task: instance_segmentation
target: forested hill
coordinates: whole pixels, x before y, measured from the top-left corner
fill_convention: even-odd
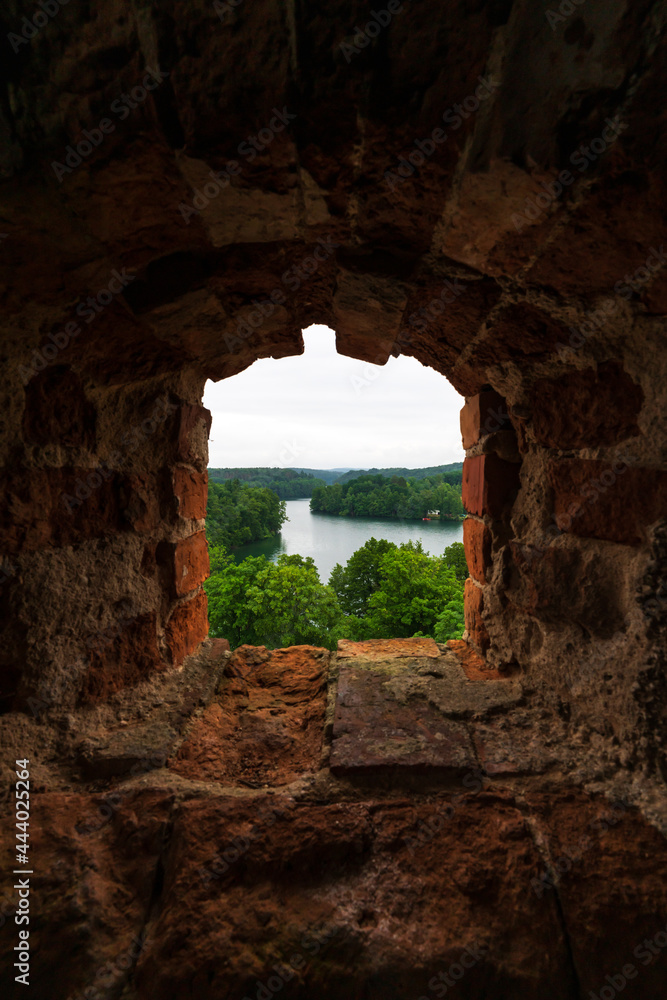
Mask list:
[[[361,470],[352,470],[339,477],[336,482],[343,484],[363,476],[382,476],[386,478],[397,476],[407,479],[420,480],[440,475],[444,476],[444,481],[454,485],[461,484],[463,463],[458,462],[439,466],[413,469],[403,468],[393,468]]]
[[[272,489],[280,499],[288,500],[312,497],[313,488],[334,481],[330,478],[326,480],[324,474],[320,479],[313,474],[317,469],[307,473],[291,469],[259,467],[255,468],[208,468],[209,482],[214,483],[220,483],[237,480],[247,486]]]
[[[325,470],[321,469],[299,468],[292,470],[299,473],[310,474],[317,478],[321,479],[328,485],[338,481],[342,475],[355,470],[344,468],[331,469]]]
[[[432,511],[437,511],[441,520],[458,520],[464,516],[460,485],[447,482],[445,476],[458,475],[460,484],[460,473],[452,471],[421,479],[394,476],[387,478],[382,475],[365,475],[346,482],[338,482],[328,487],[319,486],[314,489],[310,507],[312,512],[349,516],[420,518],[426,517]]]
[[[447,465],[415,469],[397,468],[343,471],[339,469],[309,469],[301,468],[293,469],[260,467],[238,468],[208,468],[209,482],[218,483],[236,480],[248,486],[272,489],[283,500],[299,499],[312,497],[314,489],[319,486],[337,483],[343,484],[365,476],[402,477],[406,479],[421,480],[441,475],[443,482],[460,486],[462,477],[462,463],[451,463]]]

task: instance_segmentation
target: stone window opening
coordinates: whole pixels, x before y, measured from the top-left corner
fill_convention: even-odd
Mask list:
[[[8,556],[8,567],[19,550],[26,552],[26,565],[34,565],[44,544],[63,554],[50,561],[43,555],[36,573],[52,583],[53,572],[67,573],[65,610],[73,618],[80,615],[76,630],[52,636],[49,608],[41,608],[28,625],[19,625],[19,646],[34,650],[42,642],[54,665],[49,677],[42,672],[40,658],[31,653],[21,662],[15,656],[4,676],[2,703],[6,711],[18,706],[94,704],[156,672],[180,666],[208,636],[207,601],[202,585],[209,571],[205,528],[208,442],[212,416],[201,404],[205,379],[199,373],[165,374],[133,383],[93,389],[73,366],[57,362],[34,374],[25,388],[24,436],[33,449],[37,467],[21,487],[48,501],[44,512],[24,502]],[[519,465],[515,431],[502,398],[488,388],[469,398],[462,411],[463,441],[467,456],[464,467],[464,504],[469,513],[462,529],[470,573],[465,590],[466,639],[477,652],[487,657],[492,643],[487,624],[494,608],[492,581],[496,540],[505,545],[509,530],[506,510],[517,490]],[[360,378],[371,384],[370,371],[382,373],[381,363],[401,349],[384,342],[349,341],[337,334],[338,352],[359,360]],[[104,568],[120,558],[125,580],[120,580]],[[9,577],[3,593],[10,609],[17,593]],[[405,352],[428,363],[412,345],[402,344]],[[300,353],[292,348],[271,352],[279,357]],[[43,461],[63,464],[54,470],[38,467]]]
[[[355,451],[354,466],[360,470],[391,466],[406,469],[425,467],[463,461],[458,438],[459,410],[464,400],[440,373],[424,367],[417,359],[403,358],[399,363],[378,354],[372,360],[347,357],[336,351],[332,356],[326,343],[336,335],[330,327],[311,326],[303,331],[307,346],[305,356],[281,360],[262,360],[232,379],[207,384],[203,403],[213,411],[221,408],[213,423],[212,438],[225,438],[218,454],[228,455],[226,434],[237,434],[259,457],[242,457],[235,440],[231,458],[215,458],[215,440],[210,449],[208,467],[263,467],[326,468],[342,464],[348,451]],[[426,552],[438,556],[452,541],[463,541],[461,521],[454,535],[429,534],[428,527],[414,520],[413,530],[396,542],[421,535]],[[345,565],[350,556],[367,541],[365,534],[348,550],[326,555],[324,566],[318,566],[321,583],[327,585],[334,563]],[[266,552],[272,560],[281,552],[316,556],[316,551],[290,543],[279,550],[267,542]],[[393,537],[391,517],[372,527],[376,538]],[[338,456],[327,462],[315,456],[325,448],[336,447]],[[265,549],[262,544],[252,543],[251,555],[261,555]],[[266,643],[271,646],[282,644],[267,634]],[[360,450],[360,438],[375,452]],[[213,634],[225,637],[224,628]],[[314,421],[318,437],[309,425]],[[412,633],[396,631],[401,637]],[[287,370],[291,375],[284,387]],[[248,421],[252,434],[243,425]]]

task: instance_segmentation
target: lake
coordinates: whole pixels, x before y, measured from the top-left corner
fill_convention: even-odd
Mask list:
[[[264,555],[274,563],[281,553],[297,554],[314,559],[323,583],[327,583],[335,563],[345,564],[351,555],[371,537],[387,539],[398,544],[413,540],[422,542],[424,549],[432,555],[441,555],[446,547],[454,542],[462,542],[463,536],[462,522],[421,521],[404,519],[354,518],[310,513],[309,499],[286,501],[288,519],[279,535],[273,538],[239,547],[233,554],[238,563],[248,556]]]

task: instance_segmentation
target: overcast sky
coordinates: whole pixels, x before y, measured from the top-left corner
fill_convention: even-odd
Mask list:
[[[463,460],[458,414],[464,400],[440,374],[409,357],[390,358],[385,366],[372,365],[336,353],[334,332],[324,326],[312,326],[304,331],[305,354],[298,357],[260,360],[238,375],[206,386],[203,404],[212,411],[209,467],[301,467],[320,468],[423,467]]]

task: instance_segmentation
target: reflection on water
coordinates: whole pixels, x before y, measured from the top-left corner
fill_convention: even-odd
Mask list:
[[[387,539],[398,544],[413,540],[421,540],[425,551],[439,556],[451,542],[462,541],[463,533],[462,522],[419,521],[403,519],[353,518],[311,513],[308,499],[288,501],[286,505],[288,518],[279,536],[240,547],[234,554],[237,563],[249,556],[263,555],[275,562],[281,553],[311,556],[314,560],[323,582],[327,582],[332,569],[337,562],[343,563],[371,537]]]

